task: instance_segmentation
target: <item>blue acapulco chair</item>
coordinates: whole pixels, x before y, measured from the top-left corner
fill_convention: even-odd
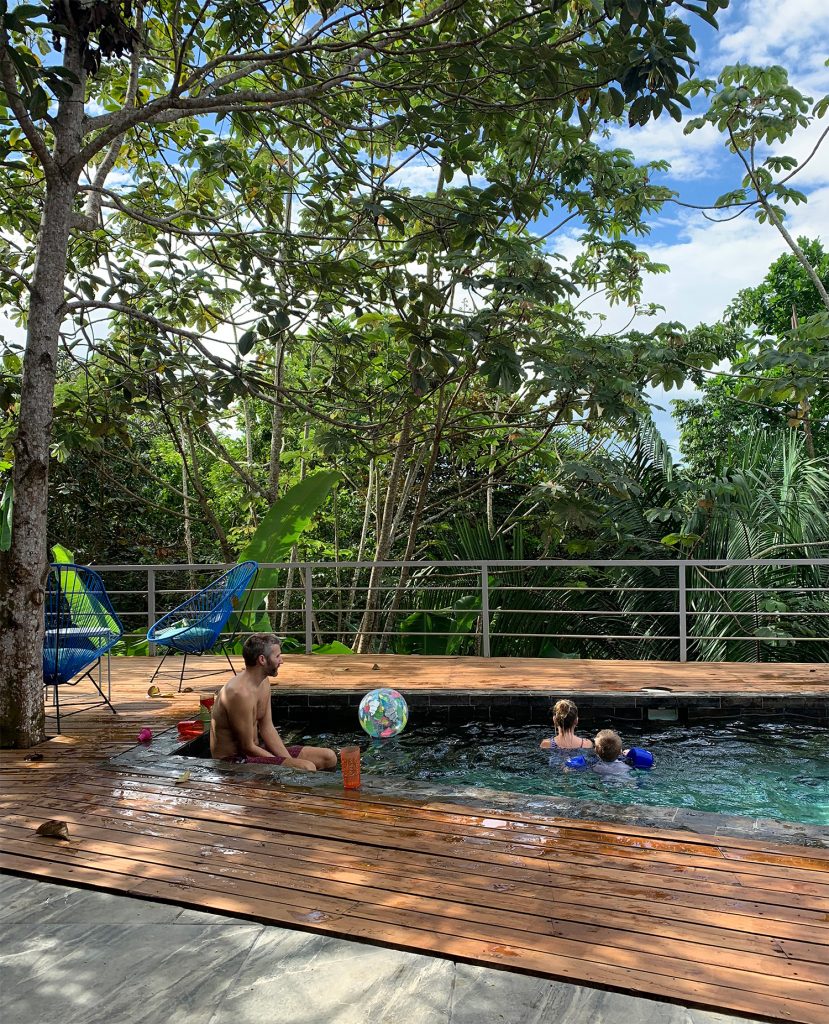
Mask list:
[[[169,653],[176,652],[183,654],[179,683],[179,693],[182,688],[187,658],[191,655],[202,655],[212,650],[220,641],[221,634],[233,613],[243,614],[246,603],[239,608],[243,595],[250,594],[258,569],[258,562],[246,561],[236,565],[161,618],[147,633],[149,643],[164,646],[166,650],[150,682],[156,679]],[[223,643],[222,649],[234,673],[235,668]],[[232,643],[235,636],[235,629],[228,642]]]
[[[61,730],[60,686],[76,686],[84,677],[92,681],[100,699],[64,701],[64,707],[73,706],[74,710],[63,713],[64,717],[92,707],[105,705],[115,714],[111,701],[109,666],[107,666],[107,694],[103,689],[100,663],[123,634],[123,627],[113,609],[100,576],[89,567],[66,563],[52,563],[49,568],[46,590],[45,629],[43,652],[43,679],[46,688],[53,687],[58,734]],[[99,668],[97,681],[91,671],[97,664]]]

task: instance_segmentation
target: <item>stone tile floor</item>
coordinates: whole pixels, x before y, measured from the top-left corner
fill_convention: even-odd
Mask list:
[[[104,893],[0,874],[0,983],[3,1024],[99,1024],[104,1021],[146,1024],[381,1024],[535,1024],[552,1021],[560,1024],[738,1024],[734,1017],[415,954]]]

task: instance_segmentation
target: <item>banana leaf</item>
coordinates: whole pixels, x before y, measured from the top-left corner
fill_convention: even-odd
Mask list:
[[[469,636],[480,614],[481,602],[479,595],[470,594],[460,598],[452,608],[437,610],[419,610],[406,617],[398,626],[401,636],[396,638],[395,653],[430,655],[453,655],[458,653]]]
[[[341,480],[341,474],[335,471],[324,471],[312,475],[288,490],[283,497],[273,504],[261,521],[251,540],[239,555],[239,561],[254,560],[261,564],[286,561],[303,532],[309,528],[315,513],[327,498],[331,490]],[[278,588],[280,569],[261,569],[257,578],[255,593],[251,595],[248,608],[238,624],[239,631],[246,632],[270,631],[271,627],[265,608],[266,594]]]

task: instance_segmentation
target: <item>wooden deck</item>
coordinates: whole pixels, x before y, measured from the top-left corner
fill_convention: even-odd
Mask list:
[[[308,689],[367,690],[380,685],[394,685],[410,691],[435,690],[457,690],[485,692],[628,694],[651,688],[668,689],[672,694],[745,695],[782,694],[829,697],[829,663],[813,664],[678,663],[657,661],[639,662],[605,660],[510,659],[463,657],[414,657],[398,655],[310,656],[288,656],[278,678],[277,689],[292,692]],[[113,673],[123,685],[138,687],[152,675],[157,660],[149,658],[113,659]],[[187,670],[189,685],[210,690],[222,680],[220,675],[203,677],[204,687],[192,676],[189,660]],[[224,659],[202,658],[196,664],[211,668],[226,666]],[[164,668],[166,679],[178,683],[175,669]]]
[[[43,761],[26,761],[31,752],[3,752],[0,804],[0,868],[16,873],[185,905],[483,964],[762,1018],[824,1024],[829,1003],[829,851],[564,819],[344,792],[339,787],[301,789],[252,778],[176,783],[167,776],[102,769],[102,759],[130,747],[144,724],[160,731],[196,710],[195,693],[158,701],[146,698],[150,662],[127,658],[112,664],[117,717],[100,708],[66,719],[64,735],[42,745]],[[613,678],[620,687],[672,685],[653,681],[654,664],[597,663],[606,676],[571,662],[509,665],[496,680],[491,669],[506,662],[452,659],[452,664],[430,665],[439,659],[299,659],[289,660],[280,686],[351,687],[395,683],[406,688],[458,686],[575,689]],[[751,686],[769,686],[767,692],[829,692],[825,666],[797,666],[798,684],[787,667],[775,680],[767,667],[749,671]],[[696,666],[684,685],[734,692],[728,681],[748,666]],[[50,817],[68,822],[71,842],[38,837],[33,829]]]

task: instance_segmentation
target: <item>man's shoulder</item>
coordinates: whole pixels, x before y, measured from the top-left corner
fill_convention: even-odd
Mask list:
[[[241,701],[248,701],[255,698],[257,691],[250,683],[241,672],[225,683],[220,692],[223,698],[232,702]]]

